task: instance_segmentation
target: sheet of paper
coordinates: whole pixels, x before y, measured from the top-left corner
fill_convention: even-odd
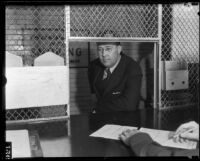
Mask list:
[[[6,89],[6,109],[12,109],[23,108],[54,105],[61,105],[69,103],[69,89],[68,82],[69,84],[68,71],[68,67],[64,66],[44,66],[40,67],[20,67],[6,68],[6,76],[7,80]]]
[[[152,138],[155,141],[161,145],[164,146],[179,148],[186,149],[195,149],[197,145],[197,142],[188,140],[187,141],[182,143],[178,142],[174,142],[172,138],[169,136],[171,136],[173,132],[171,131],[159,130],[155,129],[143,128],[138,129],[142,132],[148,133]]]
[[[132,130],[133,129],[139,129],[136,127],[129,126],[125,126],[117,125],[116,125],[109,124],[105,125],[101,128],[90,135],[90,136],[95,137],[100,137],[110,139],[119,140],[119,134],[120,134],[124,131],[128,129]]]
[[[7,142],[11,142],[12,146],[12,158],[18,158],[31,157],[31,151],[29,137],[28,130],[6,130],[6,140]]]

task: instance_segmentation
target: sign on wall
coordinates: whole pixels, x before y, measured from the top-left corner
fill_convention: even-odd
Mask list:
[[[88,67],[88,42],[70,42],[69,45],[69,66],[72,67]]]
[[[18,67],[6,68],[6,76],[7,80],[6,89],[6,109],[13,109],[33,107],[37,107],[55,105],[63,105],[69,103],[69,92],[68,81],[69,83],[68,76],[68,68],[65,66],[43,66],[41,67],[22,67],[24,68]]]

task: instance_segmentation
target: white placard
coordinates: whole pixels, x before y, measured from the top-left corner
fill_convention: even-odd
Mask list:
[[[18,158],[31,157],[31,153],[30,142],[29,137],[28,130],[7,130],[6,133],[6,140],[7,142],[11,142],[12,148],[12,158]]]
[[[6,89],[6,109],[12,109],[32,107],[37,107],[53,105],[59,105],[68,104],[69,100],[69,77],[68,79],[69,70],[67,66],[52,66],[54,67],[46,66],[40,67],[20,67],[6,68],[6,76],[7,80]]]

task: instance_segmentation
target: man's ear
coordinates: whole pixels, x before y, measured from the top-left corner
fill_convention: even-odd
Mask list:
[[[120,45],[117,46],[118,53],[121,53],[122,49],[122,46]]]

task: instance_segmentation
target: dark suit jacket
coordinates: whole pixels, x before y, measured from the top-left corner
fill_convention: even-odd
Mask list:
[[[95,85],[95,84],[97,77],[105,68],[101,63],[99,59],[97,59],[91,62],[88,68],[88,75],[91,91],[91,92],[96,94],[98,101],[95,108],[96,112],[102,112],[123,111],[132,111],[136,109],[137,109],[140,97],[141,81],[142,75],[140,67],[138,63],[136,62],[131,58],[123,54],[121,54],[121,59],[119,63],[113,72],[110,79],[106,89],[103,94],[99,92]]]
[[[129,145],[137,157],[138,156],[186,156],[190,157],[195,156],[199,156],[199,149],[189,150],[185,150],[172,148],[164,147],[153,141],[152,139],[148,134],[140,132],[141,133],[138,133],[129,138]]]

